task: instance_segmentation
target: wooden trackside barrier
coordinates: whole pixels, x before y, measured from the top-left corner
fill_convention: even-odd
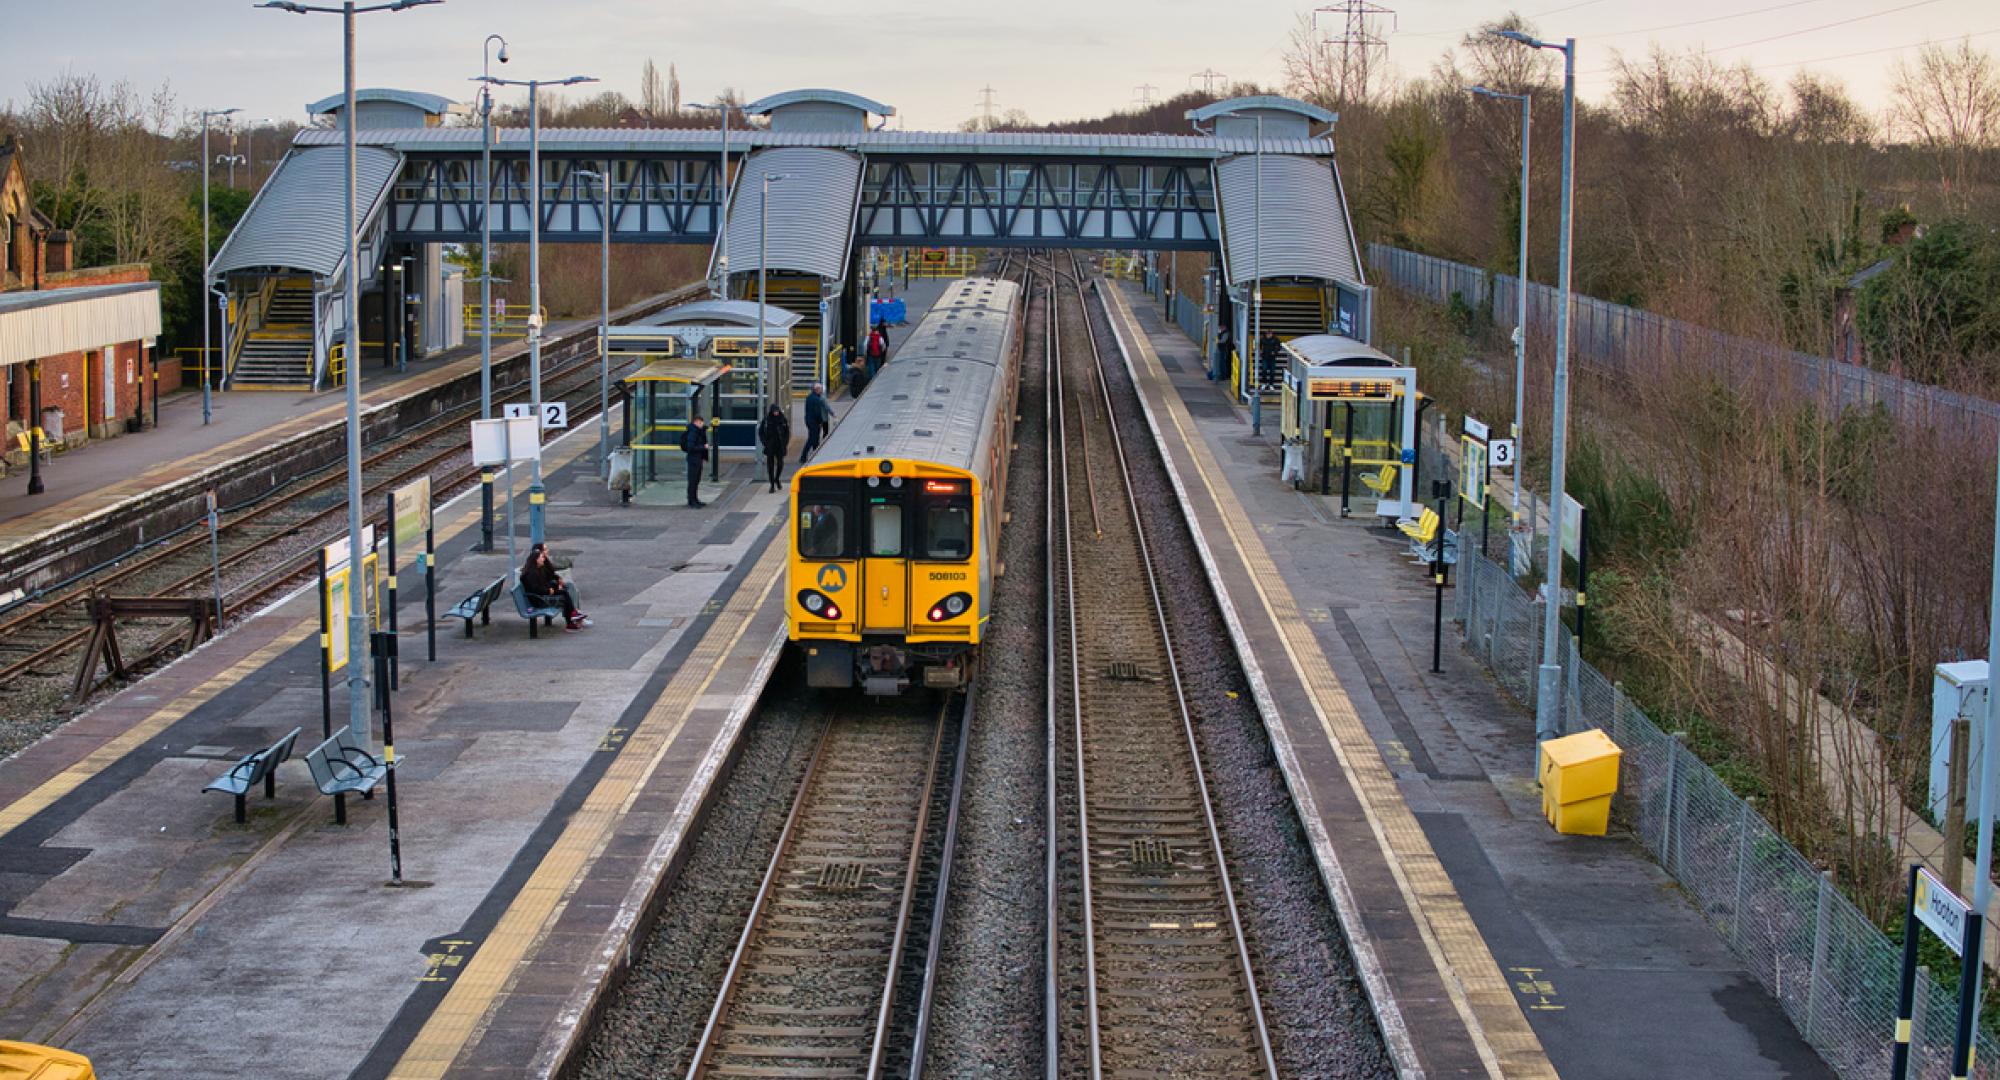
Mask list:
[[[94,629],[80,661],[73,689],[74,696],[80,701],[96,686],[101,657],[113,678],[128,678],[129,674],[117,639],[116,622],[120,619],[186,619],[189,625],[184,647],[190,651],[215,633],[215,605],[211,597],[111,597],[98,592],[86,598],[86,608]]]

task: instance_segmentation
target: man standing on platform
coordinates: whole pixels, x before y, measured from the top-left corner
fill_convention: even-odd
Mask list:
[[[806,433],[806,440],[800,460],[802,465],[809,461],[811,455],[819,445],[826,431],[830,426],[830,409],[823,393],[823,384],[814,383],[804,405],[804,418]]]
[[[699,498],[699,487],[709,451],[708,437],[704,417],[695,414],[681,436],[680,447],[686,456],[687,474],[687,505],[691,508],[700,508],[706,505]]]

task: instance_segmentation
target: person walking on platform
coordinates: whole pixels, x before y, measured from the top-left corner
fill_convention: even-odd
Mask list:
[[[545,544],[539,543],[533,545],[519,575],[519,579],[531,605],[538,607],[560,606],[563,611],[567,630],[576,631],[589,624],[588,618],[580,609],[573,584],[564,580],[548,555]]]
[[[866,344],[867,374],[872,380],[886,361],[888,346],[888,338],[886,322],[879,323],[871,332]]]
[[[843,374],[849,389],[851,399],[858,399],[865,390],[870,378],[868,366],[862,357],[857,356],[848,363],[844,369]]]
[[[806,440],[800,460],[801,466],[809,461],[811,455],[818,446],[831,425],[831,411],[824,394],[823,384],[814,383],[804,405],[804,419],[806,430]]]
[[[1277,375],[1279,365],[1281,348],[1279,340],[1275,332],[1265,331],[1259,343],[1259,360],[1256,379],[1259,388],[1275,385],[1280,381]]]
[[[786,410],[774,402],[760,423],[758,433],[766,461],[770,491],[779,492],[783,461],[788,451],[791,434],[791,427]]]
[[[681,436],[680,447],[685,454],[687,467],[687,505],[691,508],[700,508],[706,505],[699,498],[699,487],[710,449],[707,428],[703,417],[695,414]]]

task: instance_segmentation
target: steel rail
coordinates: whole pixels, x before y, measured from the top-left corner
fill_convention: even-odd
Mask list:
[[[915,1019],[909,1080],[921,1080],[928,1041],[928,1035],[949,900],[952,861],[955,854],[971,729],[976,703],[976,684],[968,685],[964,696],[945,833],[940,854],[940,871],[935,895],[917,1015]]]
[[[1279,1075],[1229,870],[1190,710],[1159,588],[1158,576],[1136,499],[1127,456],[1116,423],[1109,426],[1144,571],[1179,714],[1217,874],[1228,913],[1231,934],[1256,1030],[1258,1047],[1268,1077],[1277,1080]],[[1079,288],[1079,306],[1084,316],[1092,363],[1107,414],[1114,410],[1088,306]],[[1111,316],[1099,288],[1098,299],[1107,327]]]
[[[1058,802],[1057,639],[1056,492],[1056,415],[1059,403],[1054,374],[1055,306],[1054,283],[1044,285],[1044,383],[1045,553],[1045,629],[1046,653],[1045,818],[1047,825],[1045,868],[1045,895],[1046,901],[1044,1006],[1045,1078],[1056,1080],[1060,1038],[1060,964],[1058,941],[1060,922],[1058,838],[1060,827]]]

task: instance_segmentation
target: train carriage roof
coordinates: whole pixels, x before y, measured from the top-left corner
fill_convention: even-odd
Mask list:
[[[915,459],[961,469],[972,469],[992,411],[992,397],[998,390],[1000,367],[961,358],[902,358],[883,367],[854,408],[850,410],[812,461],[816,466],[844,459]]]

